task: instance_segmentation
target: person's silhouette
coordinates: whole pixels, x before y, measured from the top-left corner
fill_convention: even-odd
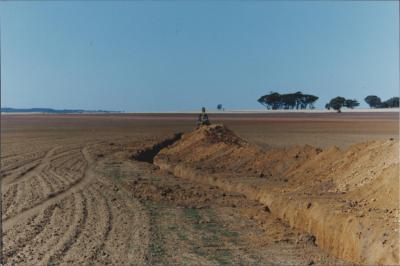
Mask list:
[[[199,127],[205,125],[210,125],[210,122],[207,114],[206,111],[205,107],[202,107],[202,113],[199,114],[197,123],[197,127]]]

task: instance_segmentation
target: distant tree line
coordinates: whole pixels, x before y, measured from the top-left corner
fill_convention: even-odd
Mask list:
[[[18,113],[24,113],[28,112],[41,113],[46,113],[65,114],[63,113],[71,114],[92,113],[120,113],[120,111],[116,111],[98,110],[93,110],[73,109],[62,109],[42,108],[19,108],[3,107],[0,109],[1,113],[13,113],[11,112]]]
[[[380,98],[378,96],[374,95],[370,95],[364,98],[365,102],[371,107],[369,108],[392,108],[399,107],[399,97],[393,97],[387,100],[382,102]]]
[[[366,103],[371,107],[369,108],[392,108],[399,107],[399,97],[393,97],[387,100],[382,102],[380,98],[378,96],[374,95],[370,95],[364,98],[364,99]],[[337,112],[341,112],[341,108],[345,107],[348,108],[352,109],[355,107],[359,106],[359,102],[357,100],[353,99],[346,99],[343,97],[338,96],[330,100],[330,102],[325,105],[325,108],[329,110],[331,108],[337,111]]]
[[[261,96],[257,101],[264,106],[269,110],[288,109],[314,109],[314,104],[318,99],[319,97],[309,94],[304,94],[299,91],[294,93],[281,94],[276,92],[271,92],[268,94]],[[344,107],[351,109],[359,106],[361,104],[355,99],[347,99],[338,95],[337,97],[331,99],[324,107],[329,110],[332,109],[341,112],[341,109]],[[385,101],[381,101],[379,97],[375,95],[370,95],[364,98],[365,102],[372,108],[394,108],[399,107],[399,97],[393,97]],[[218,109],[222,108],[222,104],[219,108]]]
[[[295,93],[282,94],[275,92],[270,92],[269,94],[261,96],[257,101],[264,106],[269,110],[288,109],[314,109],[314,102],[320,97],[314,96],[316,95],[304,94],[300,91]]]

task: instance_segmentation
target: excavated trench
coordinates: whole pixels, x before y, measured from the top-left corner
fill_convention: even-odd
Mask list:
[[[183,133],[176,133],[171,137],[163,139],[149,147],[141,149],[137,151],[132,155],[130,159],[147,163],[152,164],[158,168],[165,169],[167,168],[160,167],[157,161],[157,156],[164,150],[168,148],[172,148],[175,143],[182,139]],[[316,238],[314,235],[307,235],[307,243],[313,246],[317,247]],[[169,175],[182,178],[187,178],[187,176],[183,176],[168,169]],[[236,192],[218,184],[211,183],[207,183],[207,182],[202,184],[211,185],[216,185],[220,187],[220,189],[229,191]],[[267,205],[262,209],[266,212],[271,212]],[[198,180],[192,180],[197,183],[202,178],[198,178]],[[248,198],[244,192],[242,195],[243,197]],[[222,196],[225,197],[225,192]],[[314,260],[311,260],[312,265]]]
[[[387,186],[380,185],[379,189],[389,195],[397,195],[396,191],[388,190],[391,180],[398,175],[398,161],[394,164],[390,160],[399,147],[388,143],[363,143],[344,152],[328,149],[323,153],[319,152],[315,153],[315,149],[306,146],[302,151],[304,160],[299,162],[299,152],[296,147],[292,150],[279,150],[272,152],[267,156],[256,149],[247,145],[232,132],[220,126],[211,126],[188,134],[185,138],[179,133],[148,148],[139,151],[131,158],[137,160],[153,164],[179,177],[219,187],[224,190],[240,193],[269,207],[271,213],[287,222],[293,227],[307,232],[314,237],[312,241],[322,249],[335,256],[350,262],[364,264],[398,264],[399,259],[397,238],[393,235],[388,238],[388,233],[382,234],[390,229],[389,222],[371,231],[376,214],[369,214],[374,208],[348,210],[343,202],[347,202],[345,195],[336,193],[337,199],[332,201],[320,194],[309,197],[312,191],[306,190],[304,195],[280,189],[275,190],[267,189],[253,185],[247,179],[242,182],[224,177],[219,174],[235,172],[243,157],[250,156],[254,159],[254,169],[259,164],[275,171],[289,171],[280,169],[281,165],[285,166],[291,158],[296,158],[289,161],[294,166],[290,168],[294,175],[293,186],[300,182],[306,182],[310,189],[314,186],[319,187],[320,176],[328,176],[333,167],[329,165],[336,164],[337,171],[343,171],[342,176],[337,177],[337,183],[348,176],[354,179],[355,170],[360,171],[359,177],[368,176],[368,169],[376,169],[373,178],[379,181],[381,175],[386,177]],[[385,161],[382,165],[392,165],[393,172],[378,172],[379,161]],[[197,167],[200,163],[212,169],[223,169],[223,172],[207,172]],[[364,190],[354,188],[353,194],[348,193],[348,197],[359,197],[365,194]],[[379,159],[370,160],[371,154],[385,154]],[[352,154],[361,150],[366,150],[355,159]],[[354,160],[351,169],[345,162]],[[368,206],[375,204],[375,197]],[[202,158],[207,158],[207,163],[203,163]],[[172,145],[180,139],[179,145]],[[253,170],[244,164],[246,170]],[[363,218],[368,214],[372,219]],[[386,156],[389,149],[391,156]],[[347,161],[341,160],[344,155]],[[311,170],[316,171],[313,177]],[[299,179],[304,176],[309,179]],[[388,239],[382,240],[382,235]],[[381,203],[386,205],[386,200]]]
[[[163,140],[163,141],[159,142],[148,148],[143,149],[138,151],[130,157],[134,160],[150,163],[153,164],[155,156],[163,149],[168,147],[172,145],[176,142],[181,139],[183,133],[175,133],[174,136]]]

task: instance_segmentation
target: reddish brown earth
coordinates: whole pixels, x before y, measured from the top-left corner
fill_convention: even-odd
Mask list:
[[[222,122],[232,131],[230,135],[225,132],[211,144],[205,139],[193,142],[192,134],[201,136],[201,131],[190,133],[195,123],[195,115],[164,114],[124,115],[1,115],[1,165],[2,187],[3,257],[5,264],[65,264],[161,265],[276,264],[333,264],[375,262],[384,264],[395,261],[398,236],[398,160],[398,113],[353,114],[333,114],[211,115],[212,122]],[[169,148],[160,150],[164,141],[177,132],[187,133]],[[186,163],[189,175],[170,168]],[[335,238],[333,233],[338,228],[328,223],[344,224],[342,232]],[[247,151],[235,151],[234,145],[256,147]],[[341,245],[345,236],[351,243]],[[349,147],[349,145],[366,141],[370,142]],[[272,194],[263,194],[266,186]],[[327,147],[338,145],[342,150]],[[187,148],[186,143],[196,143]],[[155,164],[150,163],[155,155]]]

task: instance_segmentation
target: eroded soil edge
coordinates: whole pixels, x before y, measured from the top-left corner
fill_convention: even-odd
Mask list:
[[[367,264],[399,264],[399,259],[398,204],[398,143],[394,141],[372,142],[355,145],[344,151],[334,148],[323,150],[308,146],[264,151],[239,138],[232,132],[220,125],[213,125],[185,135],[173,145],[160,151],[153,160],[155,164],[179,177],[206,184],[215,185],[227,191],[238,192],[267,206],[273,214],[285,220],[292,226],[308,232],[316,237],[316,244],[330,254],[351,262]]]

